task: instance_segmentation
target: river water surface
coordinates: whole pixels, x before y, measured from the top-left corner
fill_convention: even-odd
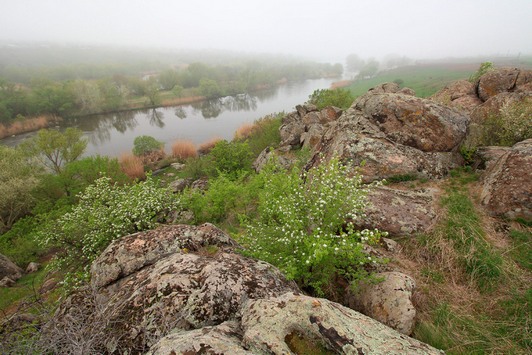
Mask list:
[[[199,144],[216,137],[231,140],[236,130],[245,123],[250,123],[269,114],[294,111],[295,105],[304,103],[312,92],[317,89],[329,88],[333,79],[320,79],[285,84],[271,90],[206,101],[194,104],[145,110],[139,110],[107,114],[95,115],[66,120],[59,129],[73,126],[82,130],[89,143],[85,155],[98,155],[116,156],[132,150],[135,137],[142,135],[149,135],[165,143],[165,148],[168,153],[174,140],[189,140]],[[36,134],[34,132],[4,139],[0,143],[13,146]]]

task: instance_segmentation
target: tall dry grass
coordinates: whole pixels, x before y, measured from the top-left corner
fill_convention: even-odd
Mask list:
[[[214,137],[209,140],[201,144],[200,145],[198,148],[198,152],[200,155],[204,155],[209,153],[214,147],[218,142],[222,141],[222,138],[218,137]]]
[[[250,137],[251,136],[255,129],[255,124],[247,123],[243,123],[236,131],[234,137],[235,140],[244,140]]]
[[[196,147],[192,141],[188,141],[178,140],[179,141],[175,141],[172,145],[172,153],[174,157],[182,161],[183,161],[189,158],[193,158],[197,156],[197,151]]]
[[[10,136],[33,131],[48,127],[51,124],[61,121],[61,117],[53,116],[43,115],[37,117],[29,118],[23,119],[25,120],[16,121],[8,125],[0,124],[0,139]]]
[[[122,171],[128,176],[133,179],[145,179],[146,175],[144,170],[144,166],[141,158],[134,155],[130,153],[123,153],[119,159],[119,163]]]

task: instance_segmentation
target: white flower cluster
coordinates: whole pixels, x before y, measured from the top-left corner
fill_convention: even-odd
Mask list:
[[[67,258],[74,260],[83,265],[89,265],[106,246],[113,240],[127,234],[154,228],[161,213],[177,209],[178,201],[170,191],[158,187],[153,179],[149,175],[147,180],[133,185],[120,186],[112,183],[111,178],[103,177],[97,180],[84,191],[79,197],[79,202],[70,212],[63,215],[52,228],[42,233],[41,238],[45,244],[60,246],[65,249]]]
[[[331,264],[340,267],[348,265],[357,265],[375,261],[367,258],[363,251],[363,245],[376,243],[382,233],[377,230],[356,231],[350,220],[362,217],[366,203],[367,187],[362,185],[362,177],[358,174],[352,175],[349,168],[343,165],[335,158],[328,163],[312,169],[302,176],[298,171],[269,174],[263,191],[260,196],[259,212],[260,216],[258,222],[248,226],[245,240],[248,245],[252,255],[278,266],[291,278],[310,277],[306,274],[326,264]]]

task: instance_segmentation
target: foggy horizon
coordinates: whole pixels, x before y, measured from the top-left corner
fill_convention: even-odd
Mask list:
[[[43,42],[57,44],[169,50],[211,50],[250,54],[286,55],[320,61],[343,62],[347,55],[354,53],[366,58],[371,57],[381,58],[389,54],[425,59],[491,56],[513,56],[532,54],[531,27],[529,18],[532,13],[532,0],[494,1],[471,0],[459,1],[427,0],[406,0],[356,1],[338,0],[329,2],[272,0],[267,2],[250,0],[220,1],[199,0],[192,3],[179,3],[163,0],[145,1],[103,0],[62,2],[55,0],[21,0],[16,2],[0,0],[0,42]]]

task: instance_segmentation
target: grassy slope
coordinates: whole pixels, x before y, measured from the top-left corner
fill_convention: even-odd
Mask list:
[[[441,186],[446,190],[441,200],[442,214],[437,227],[433,233],[404,241],[407,258],[410,262],[407,272],[414,276],[418,284],[417,304],[419,312],[419,322],[413,336],[451,354],[490,353],[524,354],[532,351],[532,339],[529,327],[532,302],[532,283],[530,243],[532,238],[531,227],[505,222],[486,216],[478,204],[478,185],[472,172],[458,172]]]

